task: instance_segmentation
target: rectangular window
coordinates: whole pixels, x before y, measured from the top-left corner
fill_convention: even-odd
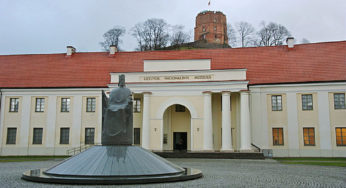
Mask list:
[[[346,146],[346,127],[341,127],[343,128],[336,128],[336,145],[339,146]]]
[[[313,110],[313,101],[312,94],[303,94],[302,97],[302,110]]]
[[[185,107],[181,105],[175,105],[175,112],[185,112]]]
[[[45,99],[43,98],[36,98],[36,101],[35,112],[44,112],[44,107]]]
[[[10,107],[9,111],[12,112],[18,112],[19,104],[19,99],[17,98],[10,98]]]
[[[7,135],[6,144],[16,144],[16,134],[17,128],[8,128],[7,131]]]
[[[33,144],[42,144],[43,128],[34,128],[33,131]]]
[[[60,131],[60,144],[69,144],[69,128],[61,128]]]
[[[345,100],[345,93],[334,93],[334,109],[346,109]]]
[[[85,128],[85,144],[94,144],[94,137],[95,129],[93,128]]]
[[[134,144],[136,145],[140,145],[140,128],[134,128]]]
[[[70,110],[70,98],[62,98],[61,101],[61,112],[69,112]]]
[[[96,98],[87,98],[87,107],[86,112],[95,112],[96,106]]]
[[[272,132],[273,136],[273,143],[274,147],[276,145],[284,145],[283,130],[283,128],[274,128],[272,129],[273,133]]]
[[[272,104],[272,111],[282,111],[282,96],[280,95],[273,95],[271,96]]]
[[[141,112],[141,100],[137,98],[135,98],[133,102],[133,112],[137,113]]]
[[[304,146],[315,146],[315,135],[314,128],[303,128],[304,144]]]

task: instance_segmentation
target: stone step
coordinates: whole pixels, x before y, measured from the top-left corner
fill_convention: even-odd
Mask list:
[[[170,151],[166,152],[153,152],[156,154],[162,157],[167,158],[199,158],[218,159],[264,159],[264,157],[263,153],[257,152],[175,152]]]

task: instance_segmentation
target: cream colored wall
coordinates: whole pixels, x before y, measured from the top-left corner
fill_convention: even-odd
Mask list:
[[[97,140],[99,140],[98,136],[100,135],[101,127],[99,123],[99,116],[102,109],[100,109],[100,105],[98,104],[101,100],[100,97],[96,96],[83,96],[82,99],[82,115],[81,134],[80,141],[81,143],[85,143],[85,128],[94,128],[95,132],[94,133],[94,143],[96,144],[100,144],[102,143],[97,143]],[[96,102],[95,107],[95,112],[88,112],[86,111],[87,105],[87,98],[95,98]]]
[[[273,94],[268,94],[267,97],[267,103],[268,123],[268,127],[269,143],[271,148],[276,149],[287,149],[288,147],[288,130],[287,123],[288,125],[287,118],[287,103],[286,94],[282,93],[277,93]],[[273,138],[272,129],[275,128],[283,128],[284,138],[284,145],[282,146],[274,146],[273,143]],[[282,97],[282,111],[272,111],[271,96],[273,95],[281,95]]]
[[[140,112],[134,112],[133,115],[133,128],[140,128],[140,144],[141,146],[142,138],[142,132],[143,128],[142,130],[143,118],[143,95],[141,94],[135,94],[134,93],[133,98],[137,98],[140,99],[141,103],[140,105],[141,109]]]
[[[319,125],[318,112],[318,102],[317,93],[313,92],[315,93],[297,93],[297,102],[298,124],[298,128],[299,148],[302,149],[319,149],[320,147]],[[303,128],[314,128],[315,132],[315,146],[304,146],[304,143]],[[313,110],[302,110],[302,94],[312,94],[313,102]]]
[[[31,109],[30,120],[29,139],[29,147],[42,147],[45,145],[46,131],[47,117],[48,101],[48,97],[46,96],[32,96],[31,99]],[[33,142],[33,129],[36,128],[43,128],[42,139],[42,144],[32,144]],[[36,104],[36,98],[43,98],[45,99],[44,106],[44,112],[35,112]]]
[[[330,126],[332,138],[332,148],[337,151],[337,153],[341,151],[346,151],[346,147],[344,146],[336,146],[336,132],[335,128],[340,127],[345,127],[346,129],[346,109],[334,109],[334,93],[345,93],[346,96],[346,92],[329,92],[328,94],[329,100],[329,104],[330,122]]]
[[[72,130],[73,114],[73,96],[59,96],[57,97],[57,101],[56,108],[57,106],[56,113],[56,119],[55,142],[55,147],[67,147],[71,145],[72,137],[74,135],[71,135]],[[60,144],[60,128],[70,128],[69,131],[70,131],[69,136],[69,144]],[[68,112],[61,112],[61,99],[63,98],[70,98],[70,111]]]
[[[3,104],[4,116],[2,131],[3,133],[2,142],[2,146],[3,148],[10,147],[20,147],[20,145],[21,139],[28,139],[26,138],[21,138],[20,136],[21,129],[22,109],[22,97],[20,96],[6,96],[5,99],[5,104]],[[7,135],[7,128],[17,128],[16,137],[16,143],[15,145],[11,144],[7,145],[6,143]],[[18,112],[9,112],[10,106],[10,98],[17,98],[19,99],[19,103]]]

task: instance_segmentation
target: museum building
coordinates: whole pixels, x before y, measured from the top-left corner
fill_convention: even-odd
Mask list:
[[[119,74],[125,74],[127,87],[133,92],[133,105],[134,144],[155,151],[164,151],[185,150],[189,152],[245,152],[269,150],[276,156],[346,157],[346,109],[345,104],[346,82],[346,41],[305,44],[295,45],[291,37],[286,46],[180,50],[133,52],[119,52],[113,47],[107,52],[98,52],[76,53],[73,47],[67,47],[67,53],[55,54],[13,55],[0,55],[0,111],[0,155],[66,155],[67,150],[87,145],[100,144],[102,127],[102,107],[110,91],[117,86]]]

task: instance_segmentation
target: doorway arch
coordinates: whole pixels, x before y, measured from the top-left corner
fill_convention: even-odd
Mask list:
[[[184,106],[179,104],[175,104],[168,107],[165,111],[162,120],[163,118],[162,132],[163,136],[162,143],[162,149],[165,150],[184,151],[191,150],[191,143],[192,137],[191,130],[191,115],[189,109]]]
[[[160,149],[163,150],[164,150],[163,144],[164,128],[164,119],[163,117],[165,112],[170,106],[177,105],[182,105],[189,111],[190,115],[190,134],[187,136],[189,136],[190,144],[188,144],[188,149],[192,150],[194,149],[193,144],[194,146],[194,134],[193,136],[194,125],[193,121],[194,119],[198,119],[200,118],[199,115],[191,102],[183,98],[175,97],[174,97],[167,100],[161,104],[156,113],[156,119],[161,120],[161,132],[160,137],[161,135],[160,142],[161,140]]]

